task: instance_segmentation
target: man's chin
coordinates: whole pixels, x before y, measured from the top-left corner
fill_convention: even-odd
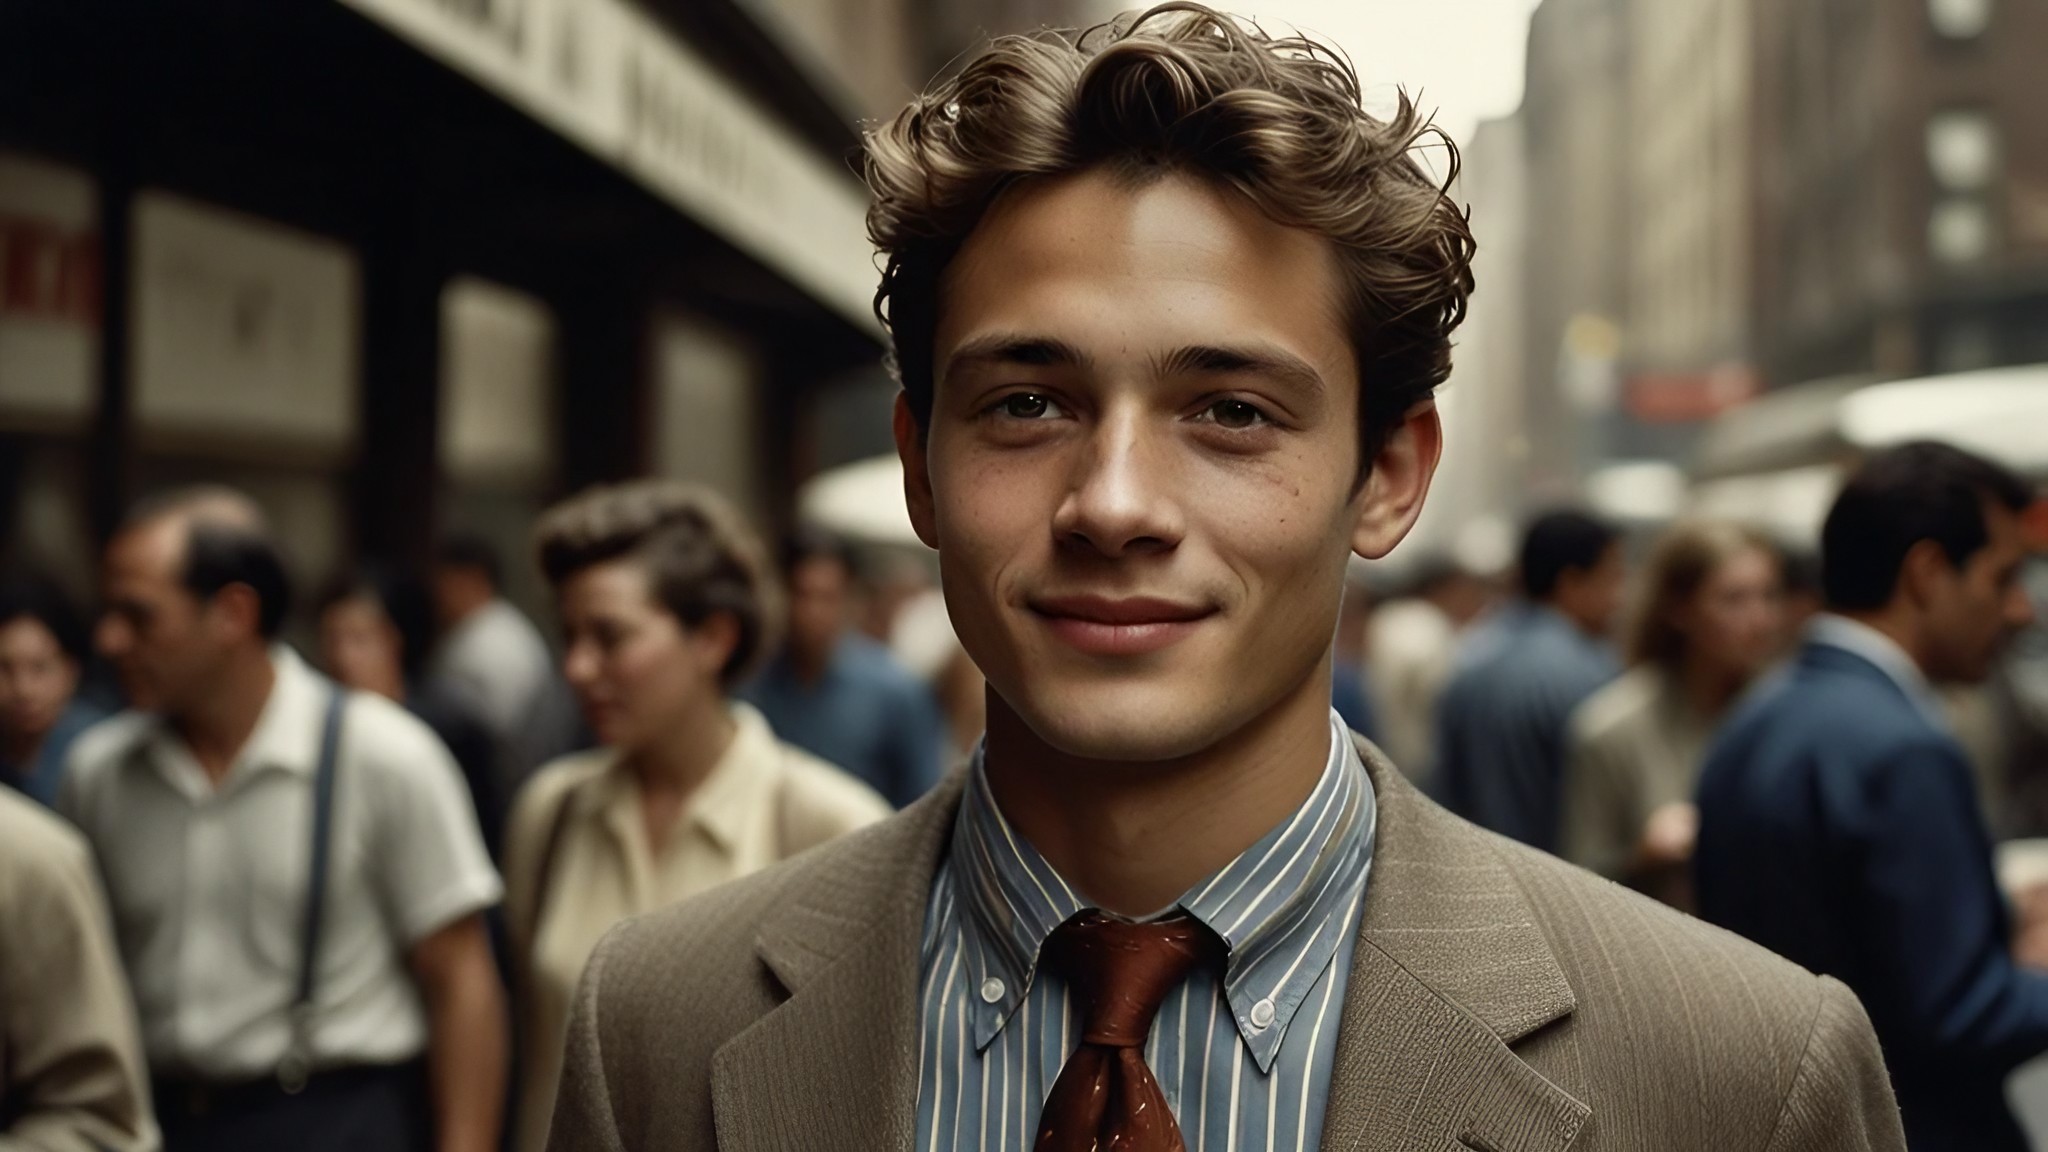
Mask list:
[[[1195,754],[1219,742],[1239,725],[1240,719],[1224,700],[1206,700],[1186,692],[1176,692],[1148,685],[1111,688],[1095,685],[1068,692],[1038,692],[1012,706],[1018,715],[1042,742],[1064,755],[1094,760],[1147,762],[1173,759]]]

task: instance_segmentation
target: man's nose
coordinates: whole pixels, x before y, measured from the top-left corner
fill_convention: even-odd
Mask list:
[[[127,649],[130,638],[128,626],[116,616],[108,615],[100,619],[95,627],[94,634],[95,646],[101,654],[110,658],[120,655]]]
[[[580,641],[570,644],[563,654],[562,663],[563,679],[573,686],[581,686],[589,683],[596,675],[598,662],[588,643]]]
[[[2024,628],[2034,623],[2037,616],[2036,609],[2032,598],[2023,584],[2017,584],[2009,591],[2007,609],[2007,620],[2014,629]]]
[[[1055,515],[1054,530],[1062,541],[1114,559],[1131,552],[1168,551],[1180,542],[1185,528],[1170,429],[1157,427],[1158,419],[1138,410],[1111,410],[1097,423],[1077,460],[1069,491]]]

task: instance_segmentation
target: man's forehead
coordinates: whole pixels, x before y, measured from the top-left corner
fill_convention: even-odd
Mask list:
[[[116,572],[132,576],[169,576],[182,561],[189,535],[189,525],[183,517],[164,515],[125,526],[111,543],[108,550],[109,567]]]

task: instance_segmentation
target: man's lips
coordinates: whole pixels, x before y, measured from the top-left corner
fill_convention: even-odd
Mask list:
[[[1118,598],[1082,595],[1033,598],[1027,602],[1029,609],[1069,646],[1095,656],[1129,656],[1147,654],[1169,647],[1191,633],[1199,623],[1217,611],[1212,605],[1148,597]]]

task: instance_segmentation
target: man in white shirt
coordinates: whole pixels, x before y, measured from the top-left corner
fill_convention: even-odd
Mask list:
[[[339,691],[275,640],[289,600],[283,570],[260,514],[246,498],[221,488],[178,493],[138,508],[107,546],[103,587],[107,610],[96,636],[137,708],[89,731],[74,748],[60,803],[97,852],[136,1002],[168,1152],[293,1148],[486,1152],[498,1146],[506,1058],[505,1009],[482,918],[501,895],[455,765],[427,728],[387,700]]]
[[[503,596],[499,559],[489,543],[473,536],[454,536],[442,544],[433,570],[432,591],[442,638],[429,666],[430,675],[462,692],[483,719],[496,746],[499,794],[509,799],[539,766],[574,748],[576,723],[574,704],[556,668],[554,655],[533,622]]]

